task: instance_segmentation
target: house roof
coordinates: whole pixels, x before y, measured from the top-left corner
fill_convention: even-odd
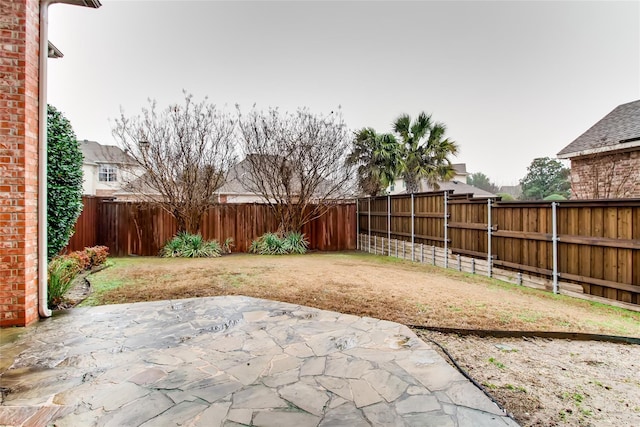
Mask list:
[[[603,152],[614,151],[630,148],[640,147],[640,100],[620,105],[604,117],[557,154],[559,158],[569,158]]]
[[[455,180],[438,182],[439,189],[435,189],[425,180],[421,180],[421,185],[422,191],[443,191],[452,190],[453,194],[473,194],[473,197],[496,197],[496,195],[494,194],[474,186]]]
[[[468,175],[468,173],[466,169],[466,163],[459,163],[455,164],[451,164],[454,169],[456,173],[456,175]]]
[[[57,59],[57,58],[61,58],[64,56],[62,52],[50,41],[48,41],[48,58]]]
[[[123,150],[116,146],[110,145],[102,145],[95,141],[81,140],[83,141],[79,141],[80,147],[84,157],[83,163],[88,164],[134,164],[135,162]]]
[[[522,193],[522,189],[521,185],[517,184],[519,185],[507,186],[507,185],[499,187],[499,193],[505,193],[513,196],[516,197],[520,196]]]
[[[216,191],[221,194],[238,194],[251,193],[251,191],[247,189],[242,180],[243,176],[249,171],[249,164],[246,158],[233,166],[229,171],[226,182]]]

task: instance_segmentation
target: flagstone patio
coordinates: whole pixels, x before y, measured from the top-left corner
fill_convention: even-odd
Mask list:
[[[234,296],[104,306],[72,309],[27,328],[0,331],[0,385],[2,392],[0,425],[113,426],[298,426],[518,426],[504,412],[404,325],[254,298]]]

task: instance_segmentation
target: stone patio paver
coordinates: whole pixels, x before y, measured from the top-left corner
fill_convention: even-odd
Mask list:
[[[518,426],[506,414],[405,326],[390,322],[240,296],[229,296],[72,309],[20,331],[3,332],[0,354],[11,354],[12,361],[3,356],[0,384],[4,391],[0,409],[0,425],[36,425],[155,426],[178,425],[203,426],[276,426],[280,427],[329,426]]]

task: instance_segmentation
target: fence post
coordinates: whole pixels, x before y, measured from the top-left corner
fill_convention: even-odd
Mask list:
[[[488,235],[487,236],[488,240],[487,247],[487,276],[492,278],[492,210],[491,212],[492,204],[492,199],[489,198],[487,201],[488,210],[487,217],[487,231]]]
[[[448,192],[445,191],[444,194],[444,268],[448,268]]]
[[[357,245],[356,249],[359,250],[361,249],[360,240],[360,226],[359,209],[360,199],[356,199],[356,214],[357,222],[356,226],[357,232],[356,231],[357,239]]]
[[[471,261],[471,273],[474,274],[475,274],[475,258],[472,258]]]
[[[395,242],[395,257],[398,258],[398,240],[396,237]]]
[[[392,196],[388,195],[387,202],[387,217],[388,237],[389,243],[388,256],[391,256],[391,243],[390,245],[391,239],[391,197]]]
[[[378,255],[377,254],[377,235],[375,235],[374,238],[374,254]]]
[[[552,202],[551,206],[552,208],[552,247],[553,269],[553,293],[556,294],[558,293],[558,244],[557,221],[557,202]]]
[[[424,245],[425,244],[421,243],[421,263],[424,263]]]
[[[406,251],[405,247],[406,241],[403,240],[402,247],[402,259],[405,260],[406,258]]]
[[[371,247],[371,199],[369,196],[368,201],[368,253],[372,252],[371,251],[370,249]]]
[[[432,245],[432,263],[435,267],[436,263],[436,256],[435,245]]]
[[[458,271],[462,271],[461,262],[461,258],[460,254],[457,254],[457,269]]]
[[[414,262],[415,260],[415,237],[414,233],[415,229],[415,209],[414,204],[415,202],[414,197],[414,193],[412,193],[411,196],[411,246],[412,244],[411,252],[412,256],[411,261]]]

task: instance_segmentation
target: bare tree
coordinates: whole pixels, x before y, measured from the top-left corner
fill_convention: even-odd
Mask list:
[[[353,197],[352,167],[345,162],[350,149],[351,135],[343,122],[341,114],[333,112],[327,116],[313,114],[306,109],[299,109],[294,113],[283,113],[273,108],[266,111],[259,111],[254,108],[249,114],[243,115],[238,108],[240,137],[245,156],[245,173],[241,180],[246,189],[259,195],[270,206],[279,222],[279,232],[299,231],[304,224],[321,215],[333,204],[342,202],[347,198]]]
[[[202,102],[194,102],[191,95],[185,92],[183,105],[174,104],[161,111],[158,110],[156,102],[149,100],[149,107],[142,109],[141,115],[126,117],[123,111],[112,130],[114,136],[126,153],[134,160],[136,172],[127,174],[127,189],[142,199],[159,204],[176,218],[179,231],[198,233],[203,214],[215,200],[216,191],[224,184],[228,171],[235,161],[234,142],[235,121],[229,114],[219,110],[205,98]]]

